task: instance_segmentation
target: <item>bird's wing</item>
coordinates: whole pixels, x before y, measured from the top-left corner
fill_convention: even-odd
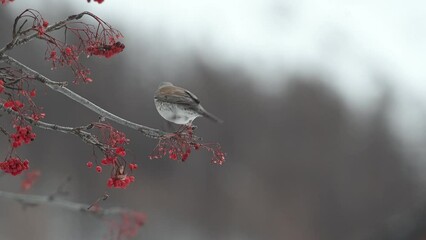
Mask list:
[[[185,92],[188,96],[192,98],[194,102],[195,101],[198,105],[200,102],[200,101],[196,95],[187,90],[185,90]]]
[[[174,86],[164,86],[159,89],[155,97],[158,100],[165,102],[181,104],[191,106],[195,106],[199,104],[200,102],[196,96],[190,92],[182,88]]]

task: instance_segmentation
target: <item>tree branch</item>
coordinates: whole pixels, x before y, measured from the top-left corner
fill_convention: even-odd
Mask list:
[[[94,112],[105,118],[115,122],[119,124],[133,129],[142,132],[146,136],[151,138],[158,139],[167,134],[169,134],[160,130],[152,128],[132,122],[107,111],[93,103],[87,99],[83,97],[72,91],[66,87],[66,83],[62,82],[56,82],[48,78],[25,65],[13,58],[7,55],[3,55],[1,59],[8,64],[15,67],[21,69],[28,74],[34,76],[35,79],[44,84],[53,90],[60,93],[84,106]]]
[[[72,211],[74,211],[92,214],[96,216],[116,215],[128,212],[132,212],[132,210],[121,208],[117,208],[119,207],[105,209],[99,208],[95,210],[88,210],[89,205],[80,203],[77,203],[65,200],[50,196],[46,196],[25,194],[0,191],[0,197],[3,198],[14,200],[26,205],[47,205],[59,207]]]
[[[62,126],[55,124],[48,123],[41,121],[36,121],[29,117],[23,116],[9,108],[4,108],[4,106],[0,104],[0,110],[1,110],[15,116],[19,116],[20,117],[27,122],[32,125],[44,129],[58,131],[64,133],[72,134],[78,136],[85,142],[94,146],[98,147],[101,151],[105,151],[108,147],[106,145],[100,142],[96,136],[90,133],[82,130],[89,130],[94,126],[90,124],[86,126],[76,127],[70,127]]]

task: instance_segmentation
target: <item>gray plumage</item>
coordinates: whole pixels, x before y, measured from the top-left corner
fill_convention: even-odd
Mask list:
[[[163,82],[159,87],[155,93],[154,98],[157,110],[163,118],[169,121],[179,124],[187,124],[192,122],[196,118],[202,116],[207,118],[215,122],[222,123],[223,121],[217,117],[207,111],[200,105],[200,101],[196,95],[185,89],[180,87],[175,86],[169,82]]]

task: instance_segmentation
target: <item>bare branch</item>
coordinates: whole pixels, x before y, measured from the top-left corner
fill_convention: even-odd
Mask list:
[[[133,211],[128,209],[122,208],[117,208],[119,207],[105,209],[99,208],[95,210],[88,210],[88,204],[77,203],[65,200],[50,196],[35,195],[16,193],[0,191],[0,197],[3,198],[14,200],[26,205],[47,205],[54,206],[66,209],[71,211],[75,211],[80,212],[91,214],[98,216],[115,215],[129,212]]]

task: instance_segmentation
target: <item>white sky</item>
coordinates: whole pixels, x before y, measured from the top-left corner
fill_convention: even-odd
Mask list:
[[[85,0],[70,0],[75,8],[73,12],[89,10],[120,27],[124,32],[139,31],[143,37],[129,36],[134,41],[143,41],[159,51],[169,62],[161,67],[174,66],[182,60],[168,55],[184,55],[196,50],[204,51],[205,56],[220,67],[237,66],[244,68],[252,75],[259,77],[257,82],[269,81],[267,91],[273,92],[275,85],[283,80],[280,76],[284,73],[300,72],[308,74],[318,71],[341,93],[354,109],[361,110],[373,105],[380,96],[382,83],[377,82],[377,77],[382,77],[388,85],[397,89],[398,100],[391,118],[396,130],[403,132],[407,141],[426,138],[423,112],[426,108],[426,71],[424,65],[426,61],[426,0],[399,1],[385,0],[296,0],[290,1],[278,0],[107,0],[102,4],[92,3],[88,4]],[[19,11],[28,7],[39,8],[48,4],[50,9],[64,8],[64,1],[42,0],[17,0],[6,7]]]

